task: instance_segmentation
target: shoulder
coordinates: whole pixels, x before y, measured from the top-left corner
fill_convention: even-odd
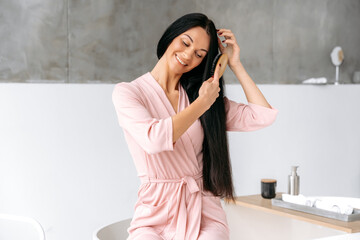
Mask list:
[[[139,97],[141,96],[143,91],[141,89],[143,85],[142,83],[146,80],[146,74],[143,75],[130,82],[120,82],[115,85],[113,91],[113,96],[118,96],[120,95],[124,97]]]

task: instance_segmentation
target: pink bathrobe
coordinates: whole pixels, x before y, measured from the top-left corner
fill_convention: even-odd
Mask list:
[[[167,239],[190,240],[203,239],[210,240],[229,239],[229,229],[225,213],[221,205],[220,198],[213,196],[211,192],[203,190],[202,173],[202,154],[203,130],[199,119],[194,122],[188,129],[174,144],[172,139],[173,129],[171,116],[176,114],[170,102],[162,88],[149,72],[130,82],[120,82],[114,88],[112,98],[118,118],[119,125],[123,128],[124,134],[141,182],[138,192],[138,199],[135,205],[135,211],[131,224],[128,229],[129,239],[139,239],[143,240],[152,239]],[[226,125],[227,131],[251,131],[263,128],[273,123],[276,118],[278,110],[274,108],[267,108],[253,103],[245,104],[235,102],[224,96],[226,112]],[[177,112],[180,112],[190,105],[185,89],[178,83],[179,97]]]

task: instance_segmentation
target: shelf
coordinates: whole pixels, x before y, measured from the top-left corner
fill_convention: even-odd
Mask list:
[[[267,212],[273,213],[279,215],[288,217],[304,221],[323,226],[350,233],[360,232],[360,221],[346,222],[328,218],[315,215],[294,210],[284,208],[275,206],[273,206],[270,199],[266,199],[262,198],[260,194],[256,195],[242,196],[235,197],[236,204],[239,205]],[[275,197],[281,197],[283,193],[277,193]]]

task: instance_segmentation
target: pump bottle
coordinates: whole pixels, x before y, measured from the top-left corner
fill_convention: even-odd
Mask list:
[[[299,195],[299,179],[300,177],[298,176],[296,171],[297,171],[298,166],[292,166],[291,169],[291,175],[288,176],[288,194],[293,195]]]

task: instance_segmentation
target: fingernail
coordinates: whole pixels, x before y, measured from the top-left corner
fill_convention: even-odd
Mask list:
[[[221,64],[218,65],[221,67]]]
[[[210,77],[213,78],[215,76],[213,75]]]
[[[225,42],[225,40],[222,40],[222,42]]]
[[[215,29],[218,31],[219,31],[219,29]]]
[[[219,35],[222,35],[222,33],[219,33]]]

